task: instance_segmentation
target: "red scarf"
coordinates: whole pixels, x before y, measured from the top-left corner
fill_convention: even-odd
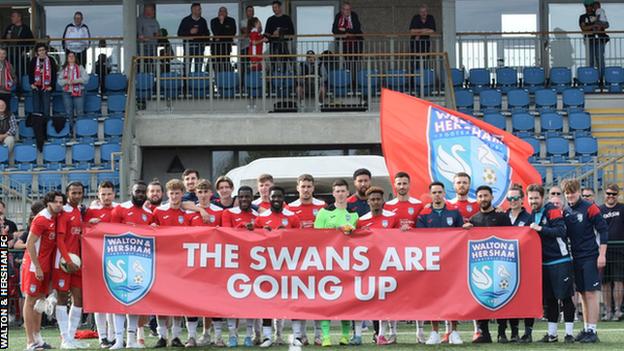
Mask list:
[[[14,83],[11,74],[11,68],[12,68],[10,63],[7,59],[4,62],[4,69],[5,67],[4,76],[5,85],[4,87],[6,91],[11,91]]]
[[[43,65],[40,64],[41,59],[37,58],[35,70],[34,75],[34,85],[40,89],[45,90],[51,86],[52,76],[50,59],[47,55],[43,62]]]
[[[353,29],[352,21],[351,20],[351,16],[348,17],[341,15],[340,14],[338,26],[339,28],[352,29]]]
[[[69,64],[64,68],[63,75],[64,80],[69,81],[69,77],[71,77],[72,84],[68,84],[64,86],[64,92],[71,92],[71,95],[75,97],[77,96],[81,96],[81,84],[73,83],[78,79],[80,79],[80,70],[78,65],[75,63],[71,69]]]

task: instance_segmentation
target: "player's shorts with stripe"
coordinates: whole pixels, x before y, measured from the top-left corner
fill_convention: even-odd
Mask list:
[[[597,291],[601,290],[601,281],[597,263],[597,256],[584,257],[586,258],[575,259],[573,261],[575,281],[576,291],[580,292],[593,291]]]
[[[52,274],[52,282],[53,288],[59,291],[65,292],[70,290],[70,288],[78,288],[82,289],[82,283],[81,268],[76,272],[70,274],[60,269],[54,268]]]
[[[35,272],[30,271],[30,264],[23,264],[21,270],[21,290],[24,295],[33,296],[33,297],[44,296],[48,294],[51,276],[51,272],[44,272],[44,276],[42,280],[37,280]]]
[[[568,261],[551,265],[545,265],[542,267],[543,287],[543,295],[545,300],[548,297],[554,298],[559,300],[574,296],[574,272],[572,262]]]

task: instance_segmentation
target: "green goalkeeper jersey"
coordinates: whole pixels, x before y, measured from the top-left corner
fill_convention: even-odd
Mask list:
[[[330,207],[321,209],[318,213],[314,222],[314,229],[329,229],[338,228],[347,224],[349,224],[355,228],[358,220],[358,214],[354,212],[349,212],[345,209],[341,209],[335,208],[332,204]]]

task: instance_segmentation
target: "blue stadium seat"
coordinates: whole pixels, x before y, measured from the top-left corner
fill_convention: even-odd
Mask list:
[[[563,91],[562,97],[563,105],[563,109],[569,113],[574,112],[580,112],[584,111],[585,100],[584,93],[581,89],[571,88],[572,89],[567,89]]]
[[[24,189],[28,191],[32,190],[33,176],[32,172],[27,174],[9,174],[9,185],[11,188],[19,190]]]
[[[40,172],[36,175],[38,175],[38,183],[39,191],[43,193],[56,190],[62,190],[62,175],[58,173],[46,172]]]
[[[116,153],[121,151],[121,146],[119,143],[115,143],[111,142],[112,143],[106,143],[101,145],[100,148],[100,157],[102,166],[106,168],[106,167],[110,167],[110,162],[111,162],[113,158],[112,153]],[[118,158],[114,159],[118,160]]]
[[[16,116],[18,116],[19,102],[19,98],[16,96],[18,95],[12,95],[11,98],[10,102],[11,106],[11,113]]]
[[[468,79],[470,88],[473,92],[478,94],[481,91],[490,87],[490,73],[488,69],[482,68],[474,68],[469,70],[469,77]]]
[[[516,69],[509,67],[501,67],[496,69],[496,85],[497,89],[498,89],[504,93],[506,93],[513,89],[517,88],[518,84],[517,73]]]
[[[279,97],[282,98],[286,98],[295,92],[294,85],[295,87],[295,74],[289,70],[285,72],[275,72],[276,78],[271,78],[271,91]]]
[[[102,173],[97,173],[97,183],[100,184],[105,181],[110,181],[116,186],[114,187],[119,187],[120,183],[119,177],[119,173],[117,172],[100,172]]]
[[[513,113],[522,112],[528,112],[529,108],[530,101],[529,96],[529,92],[524,89],[514,89],[507,92],[507,100],[508,110]]]
[[[380,85],[379,70],[359,70],[357,78],[357,88],[360,93],[364,96],[368,96],[368,90],[370,87],[371,96],[375,96],[379,95],[381,83]],[[369,83],[369,78],[370,80],[370,86]]]
[[[343,97],[347,95],[351,87],[351,76],[348,70],[341,69],[330,71],[328,75],[328,89],[334,96],[339,97]],[[394,71],[390,72],[387,72],[387,74],[393,74],[400,75],[406,73],[400,73],[400,71]],[[393,77],[393,79],[397,79],[397,82],[401,80],[401,77]],[[406,78],[402,77],[402,81],[406,82]],[[397,85],[398,88],[394,90],[399,90]]]
[[[537,138],[530,136],[524,136],[526,137],[522,137],[522,140],[530,144],[534,151],[532,155],[528,161],[533,162],[540,157],[540,149],[541,147],[540,142]]]
[[[549,157],[551,162],[556,163],[562,163],[566,162],[569,155],[569,144],[567,140],[561,137],[550,137],[546,139],[546,156]]]
[[[59,170],[65,166],[66,156],[66,149],[64,145],[58,144],[50,143],[44,145],[43,150],[43,158],[44,166],[49,170]]]
[[[554,89],[559,93],[563,92],[566,89],[571,87],[572,77],[571,70],[566,67],[553,67],[550,72],[549,85],[552,89]]]
[[[211,82],[209,73],[205,72],[190,72],[188,75],[189,80],[187,80],[190,91],[189,91],[192,96],[197,98],[200,97],[207,97],[210,93]],[[237,74],[234,72],[218,72],[217,77],[225,73],[232,73]],[[224,79],[221,77],[217,79]]]
[[[126,96],[121,94],[115,94],[117,95],[112,95],[108,97],[107,106],[107,110],[109,114],[114,113],[123,113],[125,112],[126,100]]]
[[[68,182],[72,182],[76,181],[79,182],[84,185],[85,189],[87,193],[91,187],[91,177],[92,179],[91,173],[85,172],[75,171],[67,174],[67,178]]]
[[[154,77],[153,73],[137,73],[135,80],[135,90],[137,97],[137,99],[142,100],[152,99],[151,98],[153,94],[155,84]]]
[[[85,97],[85,103],[84,110],[85,114],[94,115],[101,115],[101,97],[97,95],[87,94]]]
[[[608,89],[609,93],[621,93],[623,89],[622,88],[624,84],[624,68],[620,67],[605,67],[605,84]]]
[[[54,115],[66,115],[66,112],[64,104],[62,95],[53,95],[52,100],[52,110]]]
[[[586,93],[591,93],[595,92],[598,88],[600,78],[599,73],[597,69],[593,67],[578,67],[577,69],[576,82],[578,87],[582,89]]]
[[[540,113],[552,112],[556,111],[557,99],[557,95],[555,91],[551,89],[540,89],[535,92],[535,96],[536,110]]]
[[[104,136],[107,141],[116,142],[120,142],[123,131],[124,125],[124,121],[120,119],[110,118],[105,120],[103,124],[104,130]]]
[[[52,120],[49,120],[47,124],[47,135],[51,142],[53,142],[57,143],[66,141],[70,136],[71,131],[70,130],[70,125],[69,121],[66,120],[64,126],[62,130],[58,132],[54,128]]]
[[[463,69],[452,68],[451,71],[451,77],[454,89],[461,89],[463,86],[465,79],[465,73]]]
[[[95,157],[95,148],[93,144],[85,143],[80,143],[72,146],[72,152],[71,150],[72,158],[72,167],[76,169],[88,169],[94,163]]]
[[[0,171],[4,171],[4,169],[8,166],[9,160],[9,152],[8,147],[2,144],[0,144]]]
[[[426,69],[422,70],[418,70],[415,72],[414,83],[414,90],[416,96],[420,96],[421,88],[421,79],[422,77],[423,91],[424,95],[427,96],[431,95],[434,87],[435,81],[435,71],[432,69]]]
[[[75,126],[75,130],[77,141],[81,143],[89,143],[93,142],[97,139],[98,129],[98,121],[95,119],[77,119]]]
[[[534,134],[535,128],[535,124],[534,117],[528,113],[522,112],[524,113],[513,113],[511,121],[512,121],[512,130],[515,135],[519,137],[527,137]]]
[[[90,76],[89,74],[89,81],[85,85],[85,89],[87,93],[87,95],[96,95],[98,94],[99,84],[99,76],[95,74],[91,74]]]
[[[127,90],[128,82],[127,78],[124,74],[118,73],[111,73],[105,76],[105,95],[109,96],[114,95],[125,95]]]
[[[471,90],[463,89],[455,91],[455,95],[456,105],[458,111],[469,115],[473,115],[474,105],[474,95]]]
[[[218,94],[222,97],[234,97],[238,93],[239,89],[239,84],[238,73],[231,71],[227,71],[223,72],[217,72],[216,77],[216,85]],[[205,88],[205,94],[204,96],[209,94],[209,85],[203,86],[202,85],[199,80],[195,80],[197,85],[193,87],[193,94],[202,94],[201,90]],[[261,76],[258,75],[259,72],[249,72],[254,75],[253,79],[259,79],[260,85],[261,88]],[[251,79],[248,83],[252,83]]]
[[[563,117],[557,113],[551,112],[547,112],[549,113],[544,113],[540,115],[541,128],[541,133],[547,137],[560,136],[562,132],[563,128]]]
[[[592,157],[597,156],[598,152],[598,144],[596,139],[590,136],[576,137],[574,141],[575,149],[575,153],[576,157],[580,162],[584,163],[592,161]]]
[[[32,92],[31,86],[28,75],[23,75],[21,79],[21,89],[24,95],[30,95]]]
[[[537,164],[533,164],[533,166],[535,169],[540,175],[542,179],[543,184],[544,183],[546,182],[547,172],[547,168],[546,166]]]
[[[175,98],[179,97],[182,93],[182,86],[183,86],[181,77],[179,73],[175,72],[168,72],[161,74],[160,79],[161,91],[162,95],[166,98]]]
[[[544,88],[545,80],[545,76],[544,69],[540,67],[525,67],[523,70],[523,87],[529,91],[529,93],[534,93],[538,90]]]
[[[487,123],[496,127],[503,130],[506,130],[506,120],[504,116],[502,114],[498,113],[489,113],[484,115],[483,120]]]
[[[491,89],[487,89],[481,91],[479,95],[480,111],[485,114],[492,113],[496,113],[501,110],[502,102],[502,96],[499,90]]]
[[[37,157],[37,150],[35,146],[30,144],[16,144],[14,148],[14,160],[16,167],[20,170],[28,171],[32,169],[36,165]]]
[[[258,71],[250,71],[245,74],[245,91],[249,97],[262,97],[263,91],[263,87],[262,72]],[[217,87],[219,87],[219,82],[217,78]],[[229,76],[233,81],[233,76]],[[234,93],[236,91],[231,91]]]
[[[553,165],[552,167],[553,177],[554,184],[559,183],[565,179],[574,178],[580,175],[581,168],[573,165]]]
[[[24,98],[24,110],[26,117],[34,111],[33,104],[33,99],[32,95],[25,95]]]
[[[589,114],[585,112],[573,112],[568,115],[568,120],[570,132],[576,137],[585,136],[589,136],[591,133],[591,118]]]
[[[389,70],[385,72],[384,83],[385,87],[389,89],[401,92],[405,92],[407,90],[408,82],[407,71],[403,69],[397,70]],[[347,74],[347,82],[351,79]],[[330,76],[331,79],[331,73]],[[331,81],[330,84],[331,87]]]
[[[25,143],[29,143],[34,142],[35,137],[33,128],[29,127],[26,126],[26,120],[23,119],[18,122],[18,133],[20,137],[20,140]]]

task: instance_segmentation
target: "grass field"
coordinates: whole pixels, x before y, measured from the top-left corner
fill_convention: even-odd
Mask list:
[[[494,343],[490,345],[473,345],[469,343],[462,345],[443,345],[435,346],[419,345],[415,343],[415,326],[401,323],[399,329],[399,343],[395,345],[384,346],[380,347],[395,350],[433,349],[438,350],[520,350],[607,350],[611,351],[624,349],[624,322],[604,322],[599,324],[598,334],[601,342],[597,344],[565,344],[561,342],[557,344],[542,344],[535,342],[531,344],[514,345],[502,345]],[[9,331],[10,342],[9,350],[25,350],[25,337],[23,329],[14,328]],[[58,348],[60,344],[58,329],[53,327],[43,330],[42,334],[45,340],[54,347]],[[460,326],[460,334],[465,342],[470,341],[472,334],[472,323],[465,323]],[[365,344],[356,349],[361,350],[372,350],[381,348],[367,342],[372,340],[371,332],[364,332],[364,338]],[[537,322],[533,335],[534,340],[541,338],[546,333],[546,324],[542,322]],[[96,339],[86,340],[94,350],[99,349],[99,345]],[[333,339],[337,344],[339,333],[338,325],[332,329]],[[152,346],[157,342],[156,338],[148,336],[146,341],[147,347]],[[348,346],[335,346],[326,349],[348,349],[353,348]],[[563,325],[559,325],[560,341],[563,337]],[[270,349],[278,349],[287,350],[287,346],[275,346]],[[495,336],[496,326],[492,323],[490,327]],[[575,323],[575,333],[582,324],[583,323]],[[322,348],[308,345],[308,349],[320,349]],[[198,349],[219,349],[215,347],[203,347]],[[313,331],[308,327],[308,336],[313,335]],[[425,330],[429,331],[429,326],[425,326]],[[238,343],[243,343],[240,337]],[[286,333],[290,328],[285,328]],[[185,338],[186,333],[182,333]]]

